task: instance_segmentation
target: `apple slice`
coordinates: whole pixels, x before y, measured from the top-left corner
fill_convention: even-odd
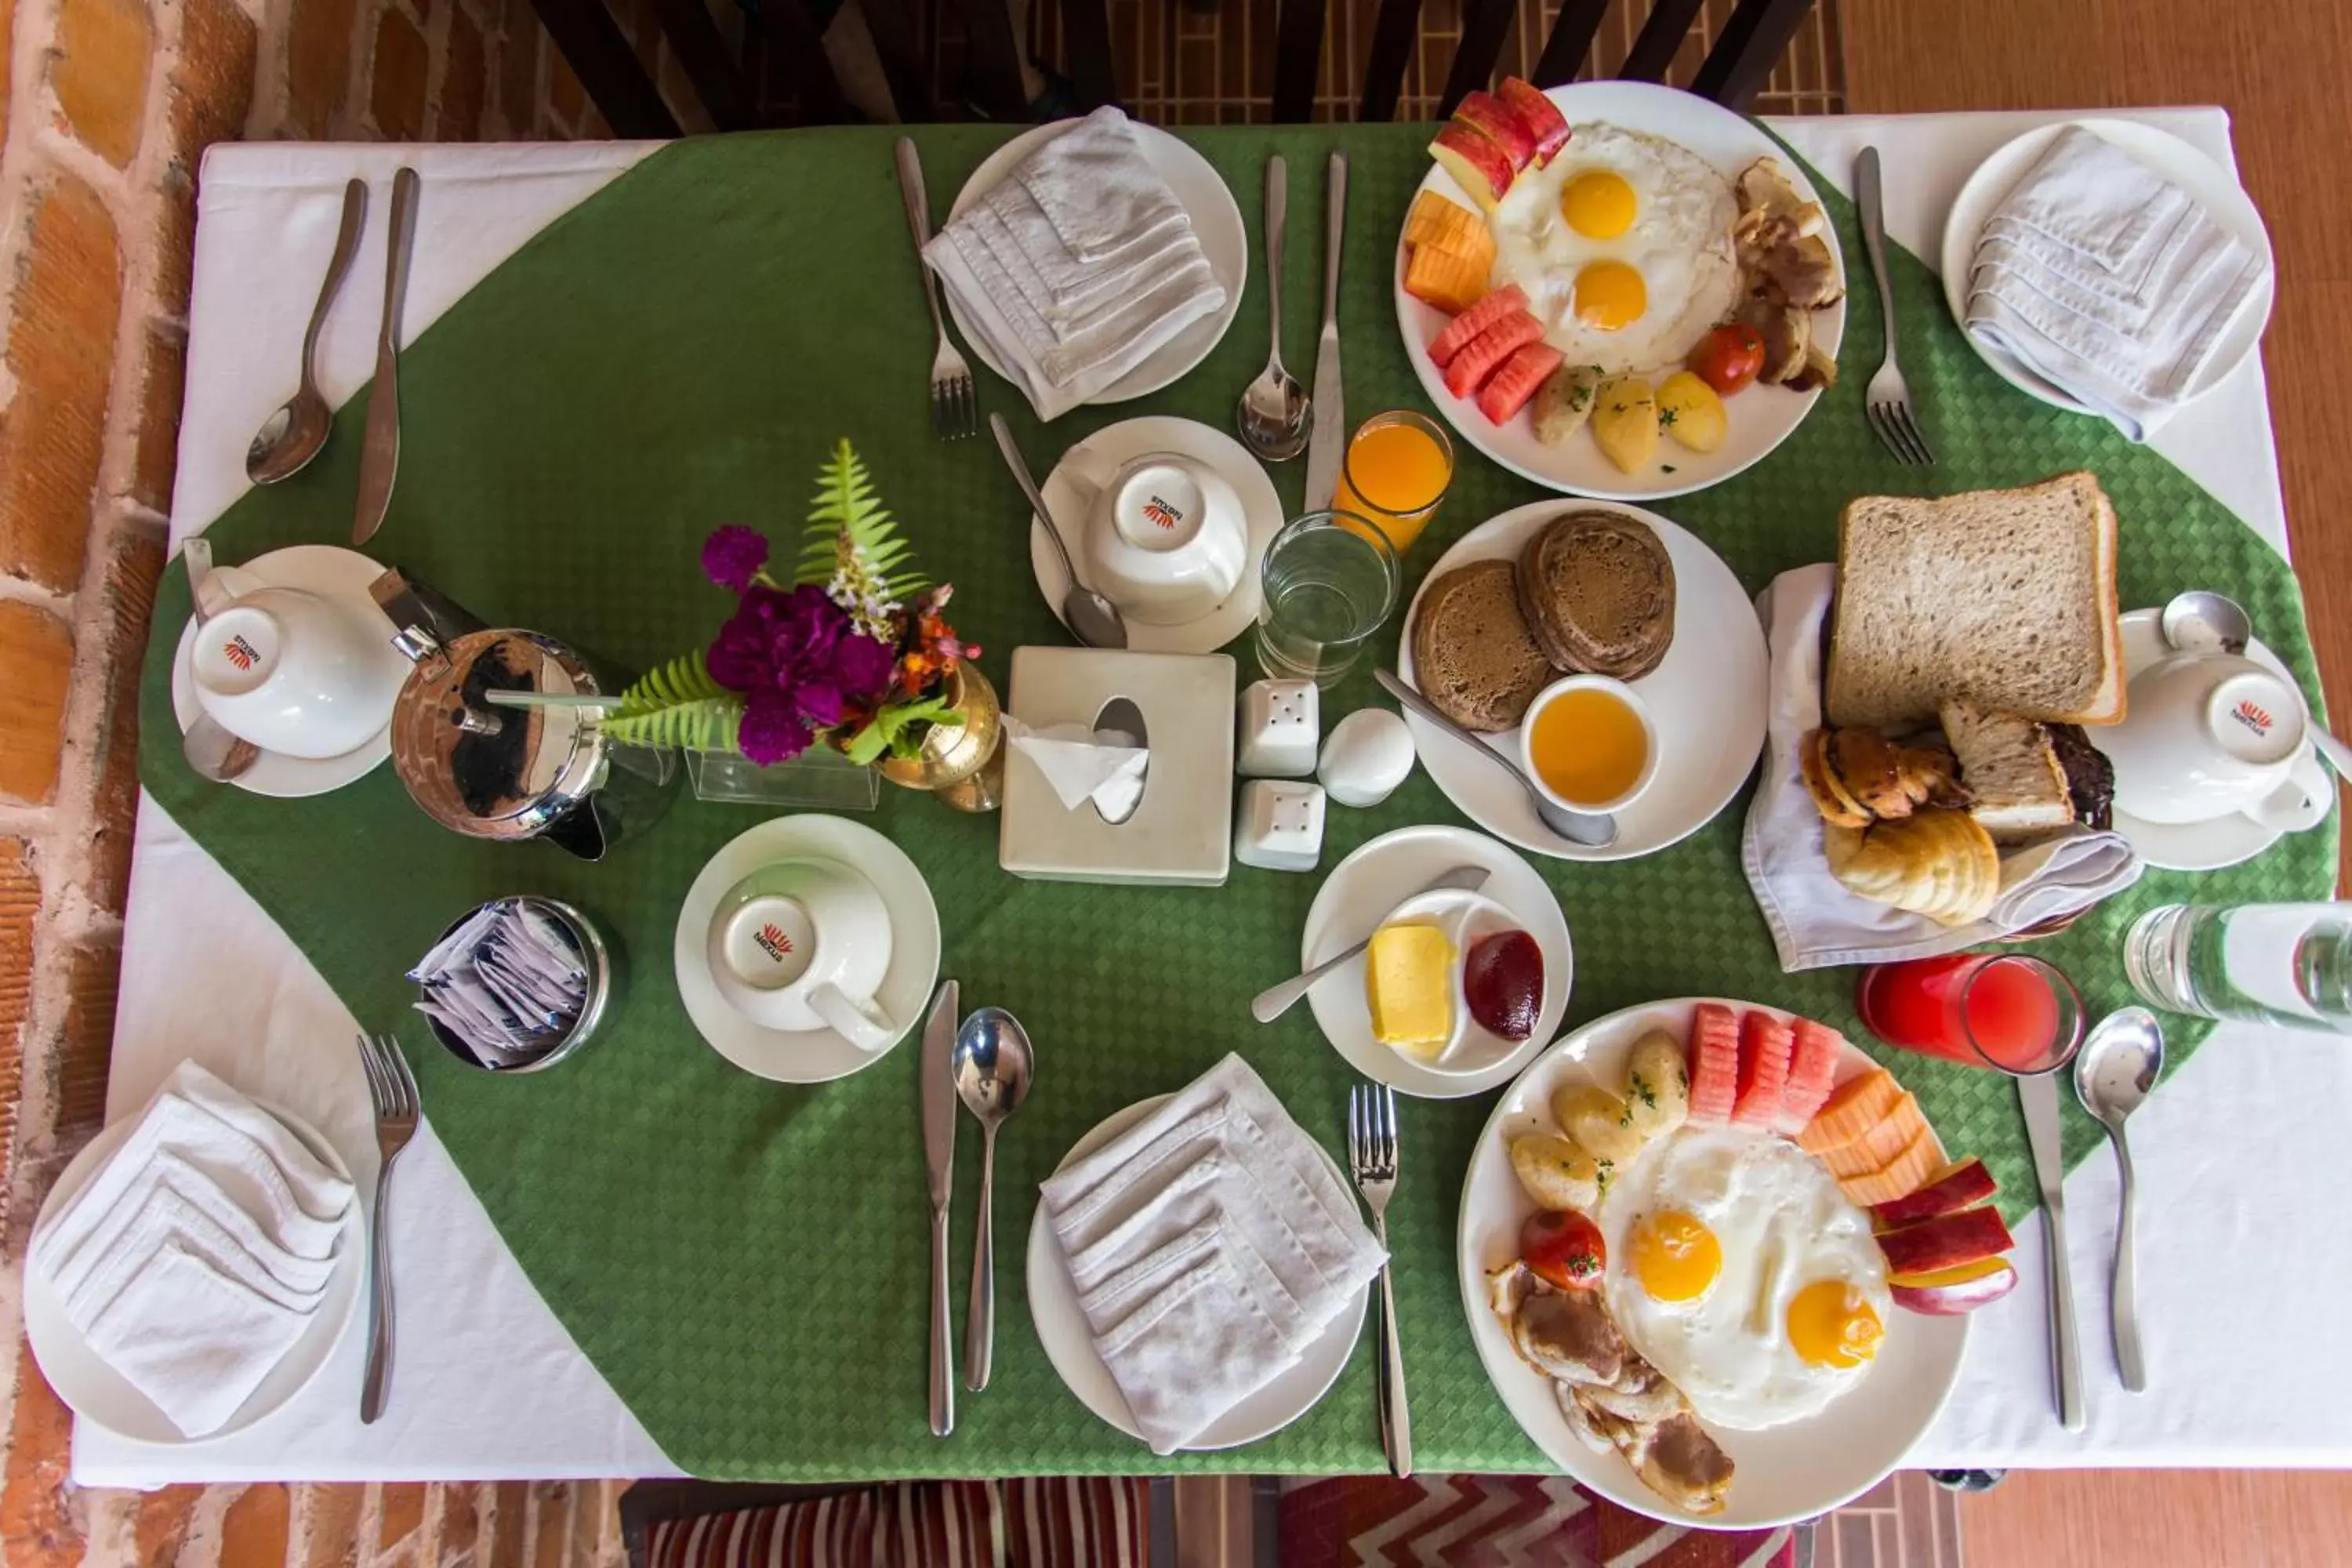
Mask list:
[[[1535,163],[1538,168],[1548,163],[1570,139],[1570,127],[1555,102],[1541,89],[1521,79],[1507,76],[1498,85],[1496,95],[1535,140]]]
[[[1454,112],[1454,121],[1477,130],[1494,141],[1508,158],[1515,174],[1537,160],[1538,140],[1528,127],[1497,98],[1481,89],[1469,92]]]
[[[1516,179],[1517,169],[1502,148],[1492,139],[1472,126],[1456,121],[1442,127],[1428,148],[1433,158],[1484,211],[1490,213]]]
[[[1998,1191],[1996,1181],[1979,1160],[1971,1159],[1946,1170],[1908,1194],[1872,1207],[1873,1223],[1885,1229],[1895,1229],[1961,1210],[1988,1200]]]
[[[1967,1312],[2006,1295],[2018,1282],[2016,1271],[2005,1258],[1994,1257],[1948,1268],[1916,1274],[1894,1274],[1889,1280],[1890,1294],[1895,1303],[1907,1310],[1929,1315],[1956,1315]]]
[[[1892,1274],[1921,1274],[1950,1268],[2005,1253],[2014,1246],[2013,1238],[1997,1211],[1989,1205],[1968,1209],[1880,1234],[1876,1237]]]

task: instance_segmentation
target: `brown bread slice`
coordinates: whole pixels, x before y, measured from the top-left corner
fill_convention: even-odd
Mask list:
[[[1512,563],[1488,559],[1454,569],[1431,584],[1423,597],[1412,629],[1415,678],[1420,691],[1443,712],[1468,729],[1488,733],[1516,727],[1537,693],[1554,678],[1554,672],[1522,619],[1514,592]]]
[[[1556,668],[1632,679],[1649,672],[1663,659],[1673,638],[1675,585],[1672,564],[1663,544],[1647,526],[1620,513],[1591,510],[1568,512],[1546,524],[1522,551],[1514,574],[1520,610],[1545,655]]]

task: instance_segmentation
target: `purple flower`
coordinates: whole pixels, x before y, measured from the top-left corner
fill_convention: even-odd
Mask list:
[[[753,693],[749,699],[739,728],[738,745],[745,759],[762,766],[787,761],[803,752],[811,742],[811,731],[780,693],[765,690]]]
[[[747,590],[770,556],[770,543],[763,535],[745,526],[730,524],[719,527],[708,537],[701,552],[701,565],[707,575],[717,584],[740,594]]]
[[[738,742],[747,759],[762,763],[787,759],[807,747],[813,731],[840,723],[853,703],[870,703],[887,690],[895,661],[893,649],[854,630],[849,616],[819,588],[809,584],[786,591],[754,584],[744,592],[737,612],[721,628],[707,655],[709,674],[722,686],[747,695]]]

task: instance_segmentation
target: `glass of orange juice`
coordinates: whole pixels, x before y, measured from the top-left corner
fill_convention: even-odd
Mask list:
[[[1523,771],[1555,803],[1579,812],[1603,813],[1624,809],[1643,793],[1657,770],[1657,744],[1654,728],[1643,700],[1627,684],[1604,676],[1583,674],[1569,676],[1543,689],[1529,705],[1521,725],[1519,747]]]
[[[1394,552],[1402,557],[1437,510],[1450,485],[1454,461],[1452,446],[1443,428],[1428,417],[1410,410],[1377,414],[1359,426],[1349,443],[1330,510],[1363,518],[1381,531]]]

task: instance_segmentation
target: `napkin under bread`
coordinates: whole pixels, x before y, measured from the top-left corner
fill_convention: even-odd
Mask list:
[[[1386,1258],[1360,1217],[1357,1203],[1313,1143],[1238,1054],[1231,1056],[1123,1132],[1043,1184],[1043,1198],[1100,1354],[1154,1453],[1171,1454],[1297,1361],[1302,1350],[1359,1297]]]
[[[1769,714],[1762,778],[1747,819],[1742,842],[1742,866],[1769,929],[1784,972],[1933,956],[1961,951],[2087,907],[2134,884],[2144,866],[2126,840],[2115,833],[2078,829],[2001,855],[2001,888],[1990,917],[1956,928],[1856,895],[1832,875],[1823,848],[1822,820],[1801,775],[1799,742],[1822,722],[1822,633],[1833,596],[1837,570],[1822,563],[1780,574],[1758,600],[1770,650]]]

